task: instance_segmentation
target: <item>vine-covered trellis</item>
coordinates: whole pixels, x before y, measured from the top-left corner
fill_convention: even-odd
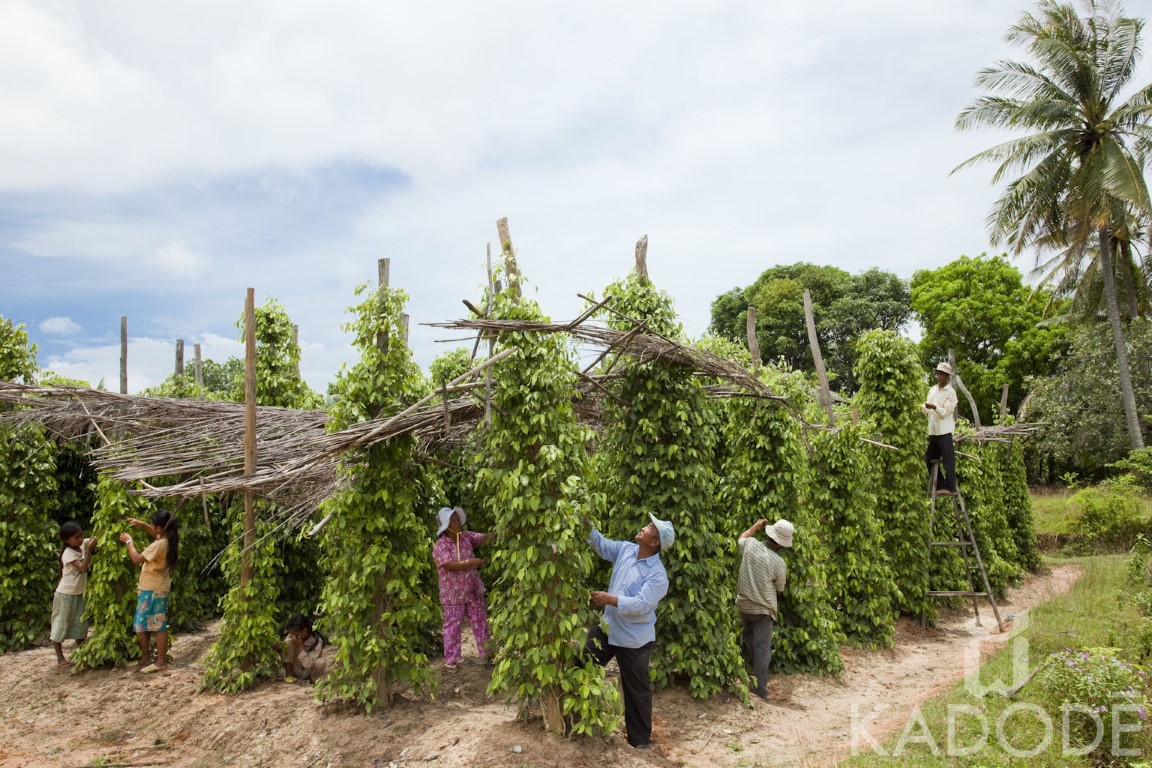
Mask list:
[[[497,533],[485,573],[491,592],[494,669],[490,691],[519,699],[524,712],[540,702],[549,728],[576,733],[607,732],[619,717],[616,690],[579,653],[583,632],[592,620],[586,593],[605,582],[583,540],[586,513],[615,538],[630,538],[651,512],[677,524],[677,546],[664,557],[672,588],[659,610],[653,672],[657,684],[684,682],[695,696],[744,685],[733,601],[736,535],[757,517],[787,517],[798,527],[776,640],[776,669],[837,673],[841,641],[877,647],[891,643],[895,614],[930,615],[929,580],[954,577],[948,562],[930,562],[920,403],[926,385],[911,343],[887,332],[866,333],[859,342],[857,407],[862,420],[834,428],[807,424],[816,400],[791,372],[758,371],[683,337],[670,301],[642,270],[612,285],[571,323],[552,322],[522,294],[510,242],[502,235],[507,291],[490,279],[483,307],[470,318],[435,325],[474,332],[492,344],[482,361],[454,360],[452,381],[422,382],[406,345],[402,292],[382,286],[353,309],[359,363],[341,373],[327,414],[298,376],[299,350],[279,305],[264,307],[257,465],[245,470],[241,403],[129,396],[78,388],[0,382],[0,430],[101,439],[88,456],[102,475],[93,529],[101,543],[89,587],[94,636],[76,660],[85,667],[124,663],[135,651],[126,625],[134,577],[113,541],[123,517],[155,500],[215,498],[211,504],[187,503],[185,519],[203,509],[206,532],[228,530],[233,544],[223,558],[232,592],[225,601],[225,629],[206,663],[205,684],[220,691],[239,690],[272,673],[278,665],[276,603],[294,589],[307,606],[311,587],[284,582],[284,570],[312,570],[324,580],[321,623],[338,649],[330,678],[317,690],[324,700],[351,700],[367,710],[390,701],[394,685],[427,687],[435,612],[428,527],[419,516],[446,501],[434,476],[445,454],[470,465],[449,467],[456,488],[472,469],[479,516]],[[1028,429],[1007,425],[963,437],[961,478],[994,587],[1000,593],[1038,563],[1016,436]],[[0,481],[0,506],[24,535],[17,546],[51,564],[47,515],[22,509]],[[252,581],[239,592],[240,492],[261,496]],[[0,649],[26,644],[38,617],[14,617],[10,599],[0,609]],[[50,474],[50,452],[21,471]],[[576,366],[576,349],[593,350],[591,365]],[[40,567],[38,590],[51,587]]]

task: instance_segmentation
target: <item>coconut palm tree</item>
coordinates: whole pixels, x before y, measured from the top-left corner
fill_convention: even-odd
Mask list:
[[[1129,210],[1142,220],[1152,212],[1143,167],[1152,145],[1152,84],[1121,100],[1121,92],[1130,81],[1141,53],[1142,20],[1123,17],[1120,5],[1109,0],[1084,0],[1082,17],[1070,3],[1042,0],[1035,12],[1023,14],[1006,39],[1025,48],[1035,63],[1005,61],[980,72],[975,83],[987,92],[959,115],[955,124],[960,131],[984,126],[1028,133],[977,154],[954,170],[985,162],[998,163],[993,184],[1021,171],[995,203],[987,222],[994,243],[1005,242],[1018,254],[1029,248],[1068,251],[1077,265],[1089,246],[1097,246],[1104,297],[1118,360],[1120,386],[1131,447],[1144,447],[1118,303],[1113,259],[1118,233],[1116,210]]]
[[[1054,252],[1046,253],[1039,251],[1031,275],[1036,284],[1032,298],[1047,292],[1048,300],[1043,314],[1056,322],[1097,322],[1108,319],[1099,246],[1092,244],[1087,248],[1054,246]],[[1111,231],[1114,277],[1122,319],[1126,323],[1135,318],[1152,316],[1152,259],[1148,253],[1139,254],[1140,244],[1147,234],[1133,217],[1118,221]]]

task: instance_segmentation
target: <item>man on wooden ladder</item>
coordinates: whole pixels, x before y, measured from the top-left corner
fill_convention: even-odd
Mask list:
[[[922,412],[928,415],[928,443],[925,457],[929,476],[929,483],[931,483],[933,462],[939,460],[944,476],[937,479],[936,490],[937,495],[952,495],[956,493],[955,462],[955,453],[953,439],[953,432],[955,428],[955,413],[957,405],[957,395],[950,382],[953,371],[949,364],[942,362],[936,368],[937,385],[930,388]]]

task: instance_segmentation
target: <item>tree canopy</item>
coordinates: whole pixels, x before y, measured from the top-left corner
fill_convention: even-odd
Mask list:
[[[1052,373],[1058,356],[1066,345],[1066,331],[1063,325],[1039,326],[1046,298],[1043,294],[1030,300],[1031,289],[1024,285],[1019,271],[1003,256],[989,257],[984,254],[975,258],[964,256],[937,269],[916,271],[911,280],[911,305],[923,330],[920,346],[921,362],[930,369],[939,361],[947,359],[949,350],[955,350],[960,375],[972,393],[986,423],[990,422],[1000,400],[1002,385],[1009,384],[1009,403],[1013,408],[1025,397],[1027,377]]]
[[[854,276],[838,267],[800,263],[769,268],[750,286],[734,288],[715,299],[712,305],[711,331],[743,344],[747,342],[746,313],[749,306],[755,307],[757,315],[757,338],[763,362],[782,360],[789,368],[809,372],[815,370],[809,346],[803,307],[803,293],[806,288],[812,296],[816,325],[827,369],[834,388],[853,393],[858,386],[854,371],[856,359],[855,340],[863,332],[875,329],[898,331],[911,316],[907,283],[894,274],[874,268]]]

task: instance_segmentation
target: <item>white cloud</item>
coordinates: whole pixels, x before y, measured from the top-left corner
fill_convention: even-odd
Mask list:
[[[183,277],[192,277],[200,275],[206,266],[204,258],[200,255],[195,253],[182,241],[170,241],[159,248],[156,254],[157,263],[163,269],[174,276]]]
[[[392,257],[392,283],[411,292],[412,344],[422,365],[444,350],[445,333],[419,324],[458,316],[484,279],[484,251],[499,216],[509,216],[523,268],[546,312],[563,319],[579,312],[578,291],[596,290],[630,270],[635,239],[650,235],[650,273],[674,298],[689,333],[703,333],[715,295],[752,281],[767,266],[804,260],[859,271],[876,265],[903,275],[988,249],[983,220],[996,193],[980,170],[949,178],[952,167],[1000,137],[953,132],[954,115],[976,95],[970,84],[978,69],[1015,54],[1002,37],[1024,7],[991,0],[926,3],[909,0],[831,0],[818,6],[730,0],[562,4],[509,0],[480,4],[375,0],[162,3],[1,0],[0,10],[0,242],[40,268],[18,291],[38,290],[36,310],[112,331],[122,312],[142,339],[187,338],[207,341],[233,332],[247,286],[280,299],[301,330],[305,377],[320,390],[353,353],[339,328],[357,282],[375,279],[377,257]],[[132,391],[163,379],[173,367],[171,347],[145,366],[146,346],[129,354]],[[88,376],[118,381],[118,349],[104,354],[100,338],[65,363],[88,366]],[[22,297],[0,279],[0,308]],[[1148,16],[1151,0],[1127,2],[1128,13]],[[381,171],[394,172],[385,182],[362,180]],[[68,302],[90,304],[91,318]]]
[[[57,336],[69,336],[74,335],[80,331],[82,328],[68,317],[53,317],[43,320],[39,325],[40,330],[45,333]]]

